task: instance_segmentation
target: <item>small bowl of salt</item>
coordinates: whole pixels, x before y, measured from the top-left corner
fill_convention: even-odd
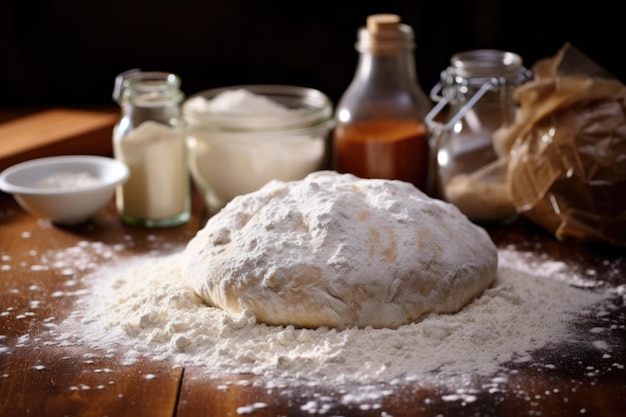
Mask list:
[[[124,163],[109,157],[85,155],[69,155],[48,157],[30,160],[11,166],[0,173],[0,191],[12,194],[19,205],[26,211],[35,216],[48,219],[55,224],[64,225],[76,225],[87,221],[105,206],[114,195],[115,187],[128,179],[130,170]]]

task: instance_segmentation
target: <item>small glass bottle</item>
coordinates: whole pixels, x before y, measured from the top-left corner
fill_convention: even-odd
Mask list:
[[[131,70],[117,76],[113,96],[121,107],[121,116],[113,131],[113,149],[115,158],[127,164],[130,170],[130,178],[116,189],[116,206],[122,221],[131,225],[146,227],[166,227],[179,225],[187,222],[190,218],[191,205],[190,200],[190,182],[186,158],[185,128],[181,117],[180,105],[184,97],[180,89],[180,80],[177,75],[165,72],[144,72],[137,70]]]
[[[400,22],[399,16],[391,14],[377,14],[368,17],[366,27],[359,28],[356,48],[359,53],[359,59],[354,78],[338,103],[336,110],[336,126],[333,133],[333,166],[338,172],[350,173],[363,178],[379,178],[401,180],[410,182],[423,191],[427,193],[429,152],[428,130],[424,120],[431,107],[431,103],[418,82],[412,53],[415,47],[412,27]]]
[[[436,154],[437,178],[435,195],[454,204],[474,222],[504,222],[515,217],[515,211],[509,196],[506,180],[507,158],[499,151],[493,135],[501,128],[505,128],[513,122],[517,107],[514,92],[516,88],[531,77],[530,71],[523,67],[521,56],[510,52],[486,49],[456,53],[451,58],[451,65],[441,73],[441,81],[431,90],[431,99],[438,102],[426,118],[432,132],[431,146]],[[448,116],[446,121],[434,120],[446,106]]]

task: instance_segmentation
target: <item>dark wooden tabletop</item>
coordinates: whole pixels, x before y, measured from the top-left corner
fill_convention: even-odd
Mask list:
[[[510,376],[505,388],[494,391],[479,377],[470,378],[467,389],[473,393],[473,401],[446,401],[446,387],[420,384],[395,386],[389,383],[388,392],[379,407],[367,407],[341,400],[346,393],[360,388],[357,383],[341,388],[296,385],[287,390],[270,390],[260,385],[236,382],[255,380],[247,375],[213,379],[204,373],[203,368],[173,366],[171,362],[140,358],[134,365],[122,364],[118,355],[92,356],[86,347],[47,342],[52,337],[51,326],[67,317],[80,293],[80,288],[73,289],[74,295],[63,298],[57,295],[68,279],[57,271],[36,268],[38,258],[51,249],[58,250],[75,246],[82,242],[105,242],[112,245],[132,237],[136,245],[120,251],[115,257],[130,257],[153,250],[155,240],[184,245],[202,224],[204,216],[201,202],[195,196],[193,220],[181,227],[153,230],[131,228],[120,223],[111,204],[86,224],[70,228],[60,228],[24,213],[9,195],[0,195],[0,416],[147,416],[180,417],[253,415],[258,416],[497,416],[501,417],[554,416],[592,416],[615,417],[626,415],[626,305],[617,306],[604,321],[611,320],[615,336],[621,339],[607,364],[584,350],[566,352],[552,359],[554,367],[548,371],[521,364]],[[521,220],[515,225],[489,230],[498,246],[513,244],[542,252],[557,259],[595,269],[599,278],[610,280],[613,286],[626,285],[626,262],[622,254],[624,248],[558,242],[549,235]],[[323,399],[324,408],[311,409],[307,403]],[[77,283],[85,273],[76,267]],[[264,403],[263,407],[250,407],[256,403]],[[116,262],[114,258],[102,262]]]
[[[341,388],[303,384],[284,389],[269,389],[249,375],[234,375],[212,379],[201,367],[177,366],[171,361],[140,358],[134,364],[124,364],[120,354],[93,355],[87,346],[51,343],[56,336],[54,327],[70,315],[89,274],[89,268],[76,267],[70,274],[77,286],[67,293],[68,276],[52,268],[41,267],[41,260],[47,253],[99,242],[112,246],[132,239],[133,245],[121,245],[114,258],[101,259],[103,264],[129,259],[167,245],[174,248],[184,246],[206,219],[201,198],[194,192],[192,221],[183,226],[165,229],[143,229],[126,226],[119,221],[112,202],[88,223],[70,228],[60,228],[23,212],[11,196],[0,193],[0,417],[42,416],[155,417],[240,416],[430,416],[557,417],[584,416],[621,417],[626,415],[626,302],[618,297],[609,314],[580,324],[592,328],[596,326],[611,329],[614,345],[608,358],[576,345],[557,352],[536,352],[540,356],[550,355],[550,370],[521,362],[496,390],[486,378],[467,374],[463,388],[472,398],[455,397],[458,392],[427,377],[412,384],[380,384],[386,394],[375,406],[344,401],[345,396],[364,388],[353,382]],[[626,286],[625,248],[558,241],[530,223],[521,220],[511,226],[487,229],[500,249],[510,245],[595,272],[595,277],[613,287]]]

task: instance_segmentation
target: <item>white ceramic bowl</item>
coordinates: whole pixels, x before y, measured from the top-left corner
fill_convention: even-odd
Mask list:
[[[105,206],[112,197],[116,186],[129,178],[129,169],[124,163],[109,157],[81,155],[70,155],[41,158],[20,163],[6,169],[0,173],[0,190],[12,194],[21,207],[32,215],[48,219],[56,224],[71,225],[85,222]]]

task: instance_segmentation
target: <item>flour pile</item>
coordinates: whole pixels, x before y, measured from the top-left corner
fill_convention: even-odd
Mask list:
[[[397,329],[350,328],[342,331],[320,328],[315,330],[259,324],[244,314],[234,319],[219,309],[207,306],[185,283],[180,271],[181,254],[175,253],[163,257],[151,256],[108,271],[101,271],[86,278],[90,286],[90,295],[77,302],[75,311],[58,330],[60,339],[66,341],[69,334],[92,347],[111,349],[118,344],[127,364],[141,356],[173,360],[183,365],[202,365],[213,375],[249,373],[275,378],[310,380],[326,383],[357,381],[364,383],[411,379],[427,373],[443,375],[475,374],[490,375],[502,369],[509,362],[527,360],[532,352],[577,337],[571,334],[573,319],[589,313],[611,293],[596,283],[597,289],[581,289],[560,280],[530,273],[522,268],[519,253],[512,248],[499,249],[500,263],[496,283],[457,314],[444,315],[434,314],[417,323],[402,326]]]

